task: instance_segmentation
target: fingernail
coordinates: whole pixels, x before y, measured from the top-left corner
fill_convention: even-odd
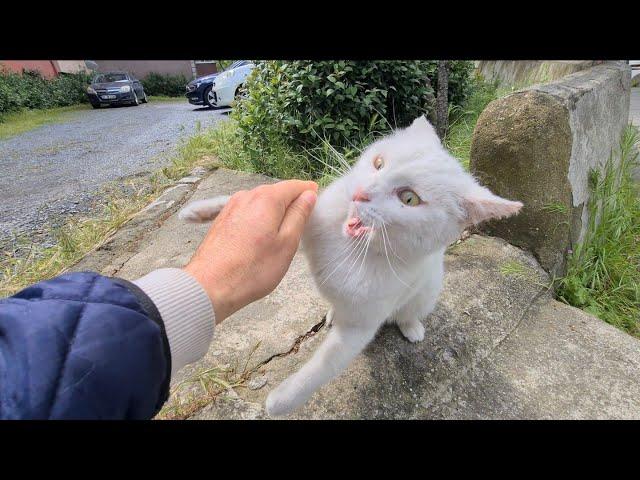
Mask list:
[[[317,197],[317,193],[311,190],[307,190],[302,193],[300,197],[303,202],[307,203],[310,207],[314,207]]]

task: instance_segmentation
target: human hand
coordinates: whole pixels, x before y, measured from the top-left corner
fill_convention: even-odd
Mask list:
[[[189,263],[183,268],[198,281],[207,293],[213,305],[218,324],[237,310],[273,291],[285,275],[298,247],[306,223],[316,202],[318,185],[311,181],[289,180],[270,185],[263,185],[249,191],[236,192],[218,215],[203,241]]]

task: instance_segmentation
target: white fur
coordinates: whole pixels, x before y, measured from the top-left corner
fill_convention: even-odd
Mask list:
[[[303,236],[304,249],[316,286],[332,306],[326,320],[332,325],[326,338],[308,362],[271,392],[265,402],[269,415],[284,415],[303,405],[317,389],[341,373],[374,337],[380,326],[385,322],[397,324],[403,335],[411,342],[423,341],[425,330],[420,321],[432,312],[442,287],[444,271],[444,253],[447,246],[458,239],[465,227],[492,218],[498,218],[517,213],[522,205],[496,196],[476,182],[443,147],[432,126],[423,115],[406,129],[399,130],[369,146],[350,170],[331,184],[320,194]],[[346,221],[356,215],[373,231],[355,239],[346,234]],[[398,189],[411,188],[425,202],[416,206],[406,206],[398,199]],[[190,205],[188,218],[205,219],[216,199],[210,204]],[[367,202],[353,202],[352,197],[359,188],[371,199]],[[381,155],[385,165],[379,170],[374,169],[373,160]]]
[[[190,223],[202,223],[213,220],[223,208],[231,197],[229,196],[219,196],[214,198],[195,201],[189,204],[179,212],[179,218]]]

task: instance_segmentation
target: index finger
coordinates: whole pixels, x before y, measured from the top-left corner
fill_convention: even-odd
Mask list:
[[[269,188],[274,196],[276,198],[283,203],[284,212],[304,191],[309,190],[318,191],[318,186],[314,181],[291,180],[286,180],[270,185]]]

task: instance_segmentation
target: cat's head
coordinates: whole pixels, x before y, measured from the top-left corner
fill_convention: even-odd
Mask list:
[[[522,203],[498,197],[477,182],[443,147],[434,129],[422,115],[407,128],[399,130],[377,141],[364,150],[359,159],[343,180],[350,202],[348,217],[343,226],[343,233],[348,236],[357,237],[373,229],[374,235],[385,237],[391,246],[409,254],[414,250],[427,253],[446,246],[455,241],[466,227],[491,219],[506,217],[516,213],[522,208]]]

